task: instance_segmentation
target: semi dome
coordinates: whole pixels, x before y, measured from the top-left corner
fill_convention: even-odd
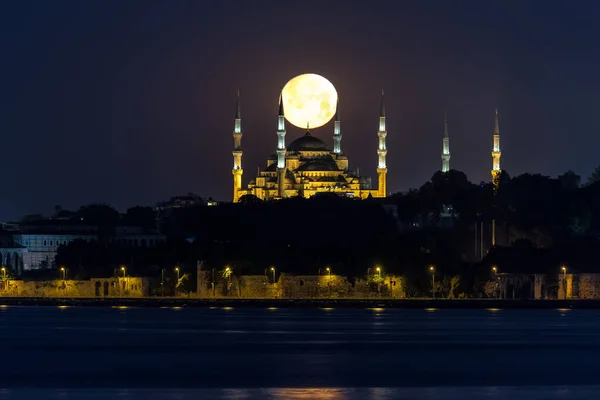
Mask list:
[[[307,131],[305,135],[291,142],[287,148],[288,151],[330,151],[327,147],[326,143],[320,139],[311,135],[310,132]]]

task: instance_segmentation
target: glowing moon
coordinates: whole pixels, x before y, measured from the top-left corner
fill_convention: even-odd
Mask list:
[[[333,118],[336,112],[338,96],[335,88],[331,82],[322,76],[315,74],[303,74],[293,78],[286,84],[282,90],[282,98],[285,118],[296,127],[313,129],[323,126]]]

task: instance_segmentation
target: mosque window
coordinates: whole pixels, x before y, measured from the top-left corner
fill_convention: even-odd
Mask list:
[[[45,246],[47,246],[47,242],[45,239],[43,242],[44,247]]]

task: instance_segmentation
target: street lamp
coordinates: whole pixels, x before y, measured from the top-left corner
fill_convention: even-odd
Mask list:
[[[270,267],[271,273],[272,271],[273,284],[275,284],[276,275],[276,271],[275,267]]]
[[[66,280],[66,269],[63,267],[61,267],[60,270],[62,272],[63,276],[63,280]],[[4,271],[4,268],[3,269]]]
[[[211,281],[212,289],[212,294],[214,298],[216,295],[215,275],[215,270],[213,267],[212,272],[212,283]]]
[[[431,272],[432,276],[432,298],[435,299],[435,268],[432,264],[429,268]]]
[[[161,271],[161,297],[164,297],[164,278],[165,268],[162,268]]]
[[[497,268],[496,266],[492,266],[492,270],[494,275],[498,274],[497,273]]]
[[[123,278],[127,277],[126,276],[126,268],[127,267],[123,266],[122,265],[121,270],[123,273]]]
[[[562,265],[561,269],[563,273],[563,284],[564,298],[566,301],[567,297],[567,287],[566,282],[567,284],[566,277],[566,270],[567,270],[566,266]]]
[[[175,294],[177,298],[178,296],[178,288],[180,276],[180,270],[178,266],[177,265],[174,269],[177,275],[177,279],[175,289]]]
[[[4,279],[6,279],[6,269],[7,268],[3,267],[1,269],[3,276]]]

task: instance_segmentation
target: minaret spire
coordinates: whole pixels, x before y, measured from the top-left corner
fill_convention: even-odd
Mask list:
[[[342,136],[340,127],[339,108],[339,99],[338,99],[336,108],[336,112],[334,120],[334,134],[333,138],[334,146],[333,152],[337,155],[341,155],[341,142]]]
[[[498,181],[501,171],[500,161],[501,155],[500,143],[499,120],[499,115],[497,107],[495,113],[495,121],[493,137],[492,165],[492,169],[491,173],[492,177],[492,181],[496,187],[499,183]]]
[[[441,155],[442,161],[442,172],[448,172],[450,169],[450,157],[449,138],[448,129],[447,116],[445,111],[444,113],[444,131],[443,142],[442,157]]]
[[[378,134],[379,142],[377,151],[378,157],[378,166],[377,170],[378,178],[378,192],[377,197],[386,197],[387,193],[387,177],[386,155],[387,155],[386,140],[387,133],[386,128],[386,122],[384,98],[384,92],[382,88],[381,97],[381,104],[379,122],[379,129]]]
[[[282,198],[285,197],[285,184],[286,162],[285,158],[286,154],[285,135],[286,135],[285,126],[285,120],[283,100],[282,96],[280,93],[279,105],[278,122],[277,137],[278,135],[277,158],[277,168],[278,196]]]
[[[237,98],[233,137],[234,141],[233,156],[233,167],[232,171],[233,177],[233,202],[238,202],[242,185],[242,177],[243,173],[242,164],[242,157],[243,153],[241,143],[242,135],[241,119],[240,96],[238,89]]]

